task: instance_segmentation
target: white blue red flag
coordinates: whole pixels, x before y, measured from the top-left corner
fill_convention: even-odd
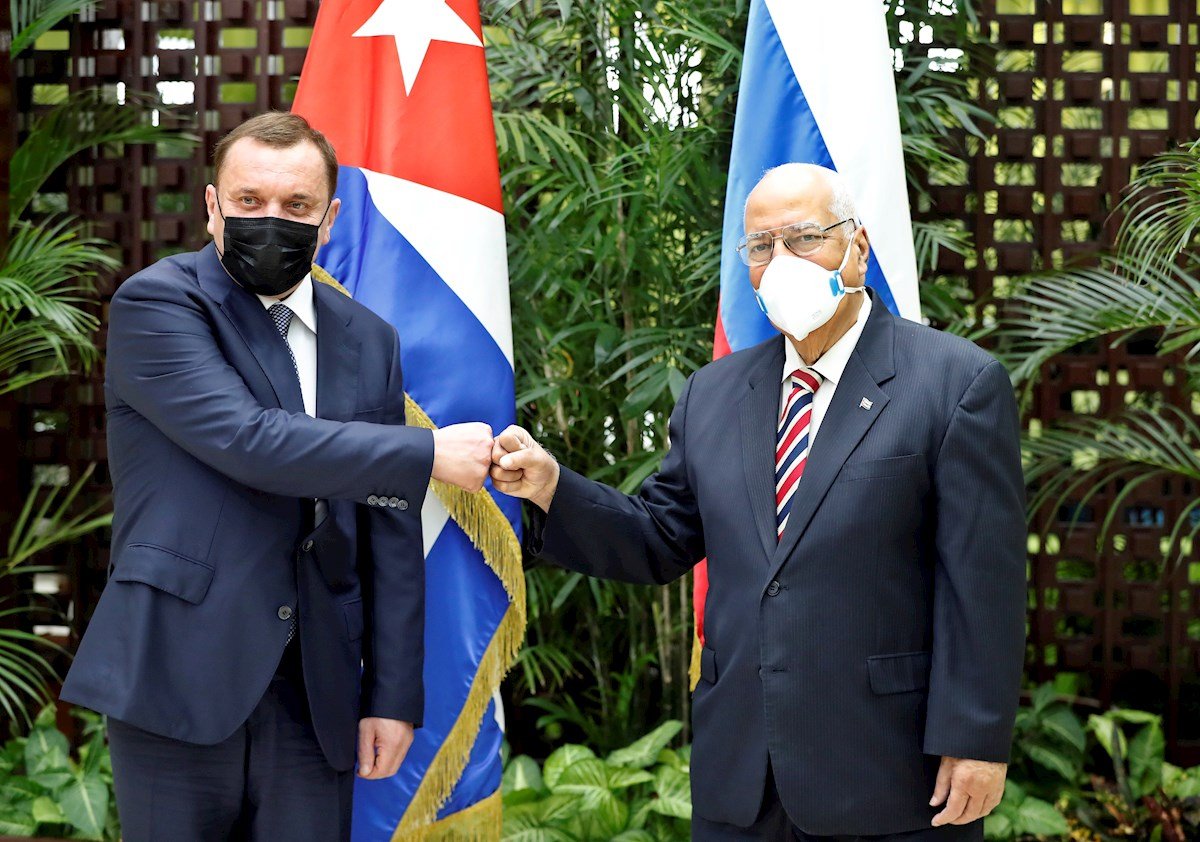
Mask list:
[[[725,206],[720,292],[713,357],[754,346],[777,333],[755,301],[746,268],[734,250],[743,232],[743,212],[748,193],[766,170],[787,162],[816,163],[836,170],[848,181],[860,218],[870,237],[871,253],[867,281],[891,312],[910,319],[920,318],[917,280],[891,51],[883,9],[878,0],[842,0],[821,4],[791,0],[751,0]],[[703,600],[707,590],[706,572],[701,566],[696,575],[697,633],[702,638]]]
[[[400,335],[405,388],[410,399],[437,425],[484,420],[498,431],[514,421],[513,360],[504,224],[494,131],[477,0],[322,0],[293,108],[329,137],[338,153],[341,213],[318,262],[356,298],[392,323]],[[385,781],[356,780],[353,838],[358,842],[425,837],[478,838],[480,833],[429,824],[471,816],[476,827],[498,823],[501,733],[494,706],[495,688],[514,655],[524,627],[523,583],[515,531],[520,516],[518,501],[499,494],[457,499],[430,491],[423,510],[427,578],[425,686],[425,721],[398,775]]]

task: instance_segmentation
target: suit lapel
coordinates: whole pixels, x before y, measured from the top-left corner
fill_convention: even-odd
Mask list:
[[[270,383],[280,407],[291,412],[304,412],[304,406],[298,378],[285,339],[278,333],[258,298],[233,282],[220,264],[214,245],[210,243],[198,254],[198,275],[201,285],[220,303],[220,307],[233,324]]]
[[[771,558],[776,550],[776,508],[774,483],[776,439],[784,352],[783,337],[766,344],[761,360],[751,367],[750,386],[740,405],[740,427],[743,462],[753,518],[767,559]]]
[[[893,317],[873,295],[872,311],[857,345],[849,360],[823,419],[794,498],[786,530],[772,555],[770,580],[774,578],[793,551],[847,459],[884,410],[890,398],[878,385],[893,377]],[[863,398],[870,402],[869,409],[863,408]]]
[[[315,280],[313,284],[318,324],[317,343],[317,417],[343,421],[352,420],[356,407],[360,344],[349,329],[349,320],[334,297],[343,294]]]

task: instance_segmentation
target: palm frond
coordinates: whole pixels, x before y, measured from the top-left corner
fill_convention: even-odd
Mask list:
[[[37,38],[64,20],[94,5],[94,0],[11,0],[12,32],[11,55],[15,57],[33,45]]]
[[[1113,342],[1120,342],[1133,331],[1159,327],[1163,332],[1159,347],[1165,352],[1187,348],[1190,356],[1200,349],[1200,280],[1171,265],[1160,269],[1140,267],[1122,256],[1105,259],[1099,267],[1070,268],[1032,277],[1024,283],[1008,301],[997,334],[1003,340],[1002,354],[1015,365],[1011,372],[1016,382],[1030,382],[1047,360],[1087,340],[1114,335]]]
[[[1176,262],[1179,255],[1195,247],[1200,228],[1200,140],[1158,155],[1142,166],[1130,184],[1127,195],[1117,210],[1126,212],[1117,236],[1119,250],[1135,266],[1142,270],[1164,271]]]
[[[165,126],[151,124],[149,113],[155,106],[155,99],[147,95],[127,94],[125,104],[109,100],[99,90],[87,89],[71,95],[63,102],[35,118],[26,137],[10,160],[10,219],[15,220],[21,216],[40,187],[55,171],[77,153],[90,148],[115,143],[151,143],[169,137]],[[196,142],[196,137],[171,131],[171,140],[179,142]]]
[[[1047,507],[1054,512],[1070,511],[1068,526],[1073,529],[1089,503],[1101,493],[1112,493],[1105,516],[1097,526],[1097,546],[1106,542],[1126,503],[1146,484],[1168,478],[1178,478],[1200,483],[1200,425],[1181,409],[1166,405],[1153,408],[1136,407],[1115,418],[1082,418],[1025,439],[1026,479],[1032,489],[1029,508],[1031,515]],[[1180,540],[1186,530],[1193,537],[1196,530],[1191,517],[1193,505],[1185,508],[1169,526],[1171,539],[1164,545],[1164,555],[1171,552],[1182,553]]]

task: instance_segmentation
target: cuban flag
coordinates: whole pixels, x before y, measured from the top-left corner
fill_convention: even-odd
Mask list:
[[[483,420],[499,431],[515,420],[513,360],[505,234],[494,129],[477,0],[322,0],[293,108],[328,136],[338,153],[341,211],[330,242],[319,254],[320,265],[357,300],[393,323],[400,337],[407,396],[438,426]],[[502,734],[494,699],[500,679],[511,663],[524,630],[524,594],[518,541],[519,501],[490,491],[454,502],[431,489],[422,511],[427,564],[425,722],[397,776],[380,782],[356,779],[353,838],[358,842],[421,838],[479,838],[479,827],[498,826]]]
[[[787,162],[816,163],[836,170],[847,180],[871,244],[867,282],[877,293],[876,299],[900,317],[920,319],[916,271],[893,71],[894,54],[889,45],[883,6],[876,0],[843,0],[819,5],[795,0],[751,0],[736,116],[724,216],[720,293],[714,343],[714,358],[758,344],[777,333],[756,303],[746,268],[734,249],[743,232],[743,209],[750,191],[766,170]],[[703,614],[707,585],[706,566],[696,567],[695,604],[697,637],[703,642]]]

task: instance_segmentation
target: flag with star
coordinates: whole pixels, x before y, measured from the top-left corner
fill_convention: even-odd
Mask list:
[[[328,136],[338,153],[341,211],[315,275],[339,282],[355,298],[388,320],[399,330],[409,423],[489,422],[498,431],[514,421],[513,358],[504,226],[497,157],[477,0],[322,0],[293,108]],[[511,665],[524,631],[524,583],[516,531],[520,513],[517,501],[489,489],[473,496],[433,483],[422,510],[426,559],[425,720],[398,775],[384,781],[355,780],[353,835],[355,842],[429,838],[498,839],[501,729],[495,697],[499,681]]]

